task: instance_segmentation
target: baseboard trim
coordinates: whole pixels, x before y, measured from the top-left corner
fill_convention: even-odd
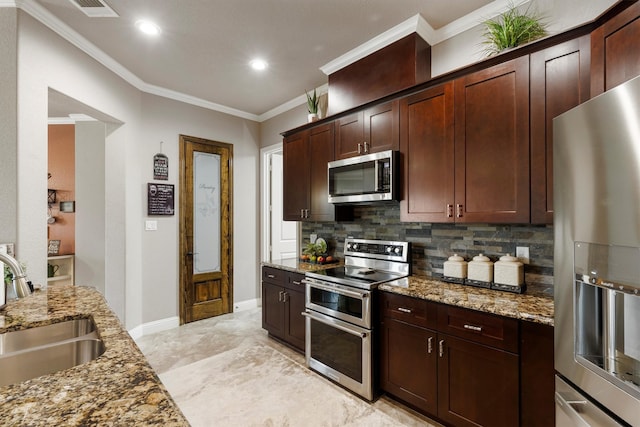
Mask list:
[[[256,299],[247,300],[234,303],[234,312],[236,312],[248,310],[261,306],[261,299],[256,298]]]
[[[172,329],[179,326],[180,322],[178,316],[162,319],[142,324],[128,331],[131,337],[135,340],[143,336],[158,332],[167,330]]]

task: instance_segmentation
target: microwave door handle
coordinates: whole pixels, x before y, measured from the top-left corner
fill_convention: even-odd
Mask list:
[[[375,190],[373,191],[377,192],[381,191],[379,180],[379,165],[380,161],[376,160],[375,162],[374,160],[374,186]]]

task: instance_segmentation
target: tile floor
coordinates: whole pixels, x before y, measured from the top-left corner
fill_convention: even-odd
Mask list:
[[[190,423],[193,427],[264,426],[312,427],[317,426],[405,426],[440,427],[440,425],[383,396],[372,404],[362,400],[306,368],[303,356],[270,338],[261,327],[260,309],[253,309],[197,322],[140,338],[137,343]]]

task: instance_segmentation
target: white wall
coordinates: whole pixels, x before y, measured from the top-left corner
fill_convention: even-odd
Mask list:
[[[142,93],[49,30],[23,11],[18,11],[17,87],[17,135],[7,145],[18,149],[10,160],[17,163],[17,197],[2,194],[1,204],[16,202],[18,213],[4,222],[15,230],[19,259],[27,263],[30,278],[36,283],[46,283],[46,255],[47,137],[47,91],[51,88],[101,112],[119,122],[115,124],[107,123],[104,151],[104,184],[105,226],[104,267],[106,271],[104,293],[110,305],[129,329],[157,320],[178,316],[178,277],[177,272],[178,216],[160,219],[156,234],[143,231],[146,214],[145,184],[150,181],[153,155],[159,151],[159,141],[165,141],[163,148],[170,160],[170,183],[178,183],[177,135],[186,134],[234,144],[234,281],[236,302],[258,298],[258,181],[259,125],[254,122]],[[4,88],[15,84],[15,77],[2,74],[0,79]],[[10,18],[10,9],[0,9],[0,19]],[[10,53],[11,45],[0,48]]]

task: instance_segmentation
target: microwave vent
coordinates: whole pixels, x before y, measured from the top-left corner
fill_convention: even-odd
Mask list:
[[[89,17],[120,17],[107,3],[102,0],[70,0],[70,2],[80,9],[83,13]]]

